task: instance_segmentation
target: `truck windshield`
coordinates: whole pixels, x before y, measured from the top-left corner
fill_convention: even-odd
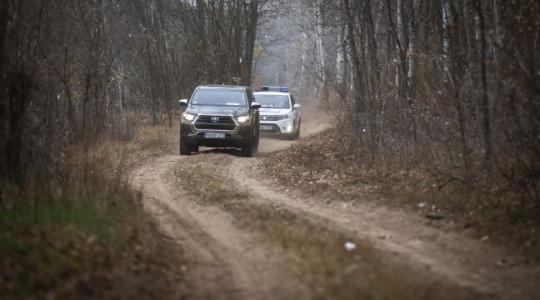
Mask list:
[[[269,95],[257,94],[256,96],[255,94],[256,101],[261,104],[261,107],[266,108],[270,108],[289,109],[290,105],[288,96],[284,95]]]
[[[201,88],[196,91],[191,101],[191,105],[198,106],[233,106],[235,107],[246,106],[246,99],[245,94],[243,90],[206,88]]]

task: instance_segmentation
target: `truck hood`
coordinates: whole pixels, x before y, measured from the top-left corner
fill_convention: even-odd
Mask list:
[[[197,115],[197,114],[218,115],[231,115],[236,116],[245,115],[249,111],[247,107],[239,107],[219,106],[191,106],[186,109],[186,113]]]

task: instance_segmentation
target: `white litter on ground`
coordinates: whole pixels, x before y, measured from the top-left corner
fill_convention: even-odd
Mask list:
[[[351,251],[355,250],[356,248],[356,244],[353,243],[349,241],[348,241],[346,242],[345,242],[344,246],[346,250],[350,252]]]

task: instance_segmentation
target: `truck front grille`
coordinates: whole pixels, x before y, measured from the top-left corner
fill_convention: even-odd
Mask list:
[[[278,121],[283,119],[283,117],[279,115],[261,115],[260,118],[261,121]]]
[[[201,115],[197,119],[194,125],[196,129],[201,129],[222,130],[235,130],[236,125],[232,117],[228,116],[214,116]]]

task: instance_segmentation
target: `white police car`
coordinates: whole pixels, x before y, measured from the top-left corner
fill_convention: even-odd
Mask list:
[[[295,99],[289,92],[288,87],[262,87],[261,91],[254,93],[255,99],[262,106],[259,110],[260,130],[261,134],[268,134],[281,135],[294,140],[300,136],[301,118],[299,110],[300,104],[295,103]]]

